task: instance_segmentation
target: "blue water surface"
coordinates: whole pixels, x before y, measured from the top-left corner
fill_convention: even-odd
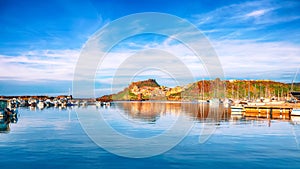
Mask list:
[[[41,168],[45,169],[49,168],[80,169],[85,168],[94,169],[103,168],[107,169],[118,168],[190,168],[228,168],[232,169],[237,168],[268,168],[272,169],[277,168],[299,168],[300,164],[300,152],[298,140],[300,133],[300,126],[291,121],[287,121],[260,119],[254,119],[248,120],[244,118],[233,120],[230,117],[219,122],[216,130],[206,143],[199,144],[199,135],[202,124],[202,122],[191,115],[191,122],[195,122],[195,126],[184,140],[174,148],[164,153],[157,156],[146,158],[133,158],[121,157],[110,153],[98,146],[89,138],[81,127],[76,114],[76,108],[68,109],[50,108],[29,110],[29,108],[19,108],[19,117],[17,123],[9,123],[10,127],[9,132],[4,133],[0,133],[0,158],[1,166],[5,168]],[[110,124],[118,131],[132,136],[143,137],[161,134],[166,127],[172,123],[168,118],[172,117],[173,109],[167,110],[164,112],[143,115],[143,110],[128,110],[124,107],[116,105],[109,107],[98,108],[100,113],[104,113]],[[126,120],[114,119],[114,114],[119,113]],[[88,114],[89,109],[96,109],[95,105],[85,108]],[[143,126],[139,131],[136,126]],[[176,112],[181,109],[174,108]],[[145,145],[145,152],[147,149]]]

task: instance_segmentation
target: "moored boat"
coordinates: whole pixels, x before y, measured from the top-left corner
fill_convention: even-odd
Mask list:
[[[239,115],[243,114],[244,111],[245,113],[244,107],[240,106],[233,106],[229,107],[231,108],[231,114],[234,115]]]
[[[101,101],[96,101],[95,103],[96,107],[101,107],[101,103],[102,105]]]
[[[45,105],[45,103],[41,100],[40,100],[37,105],[37,106],[39,109],[43,109]]]
[[[300,108],[294,108],[291,113],[292,116],[300,116]]]
[[[4,99],[0,99],[0,117],[16,117],[17,115],[17,111],[13,110],[10,110],[8,107],[8,100]]]
[[[292,96],[298,100],[299,102],[300,98],[300,91],[293,91],[291,92],[290,92]]]

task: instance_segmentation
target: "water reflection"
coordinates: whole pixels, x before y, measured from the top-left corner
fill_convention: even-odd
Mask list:
[[[291,124],[296,125],[300,125],[300,116],[291,116]]]
[[[0,117],[0,133],[9,133],[10,131],[10,123],[17,123],[18,119],[18,117],[16,116],[2,116],[4,117]]]
[[[119,109],[123,110],[127,117],[140,120],[147,122],[154,122],[158,120],[162,116],[166,116],[167,114],[178,115],[184,115],[189,117],[190,119],[203,122],[216,122],[222,120],[229,120],[230,117],[228,113],[227,109],[224,108],[223,104],[216,103],[216,104],[199,103],[177,102],[115,102],[114,105]]]
[[[299,123],[293,125],[287,120],[283,121],[279,119],[271,120],[272,126],[267,128],[269,119],[264,118],[248,117],[241,115],[236,118],[236,123],[234,123],[230,114],[228,118],[225,111],[222,115],[220,125],[214,135],[205,145],[198,144],[199,133],[202,127],[201,122],[203,118],[208,117],[209,104],[200,105],[189,103],[154,103],[150,104],[145,102],[141,105],[140,103],[132,103],[132,107],[125,103],[118,103],[112,104],[110,108],[103,107],[96,109],[96,106],[89,106],[85,108],[87,115],[91,109],[98,110],[109,116],[113,117],[120,112],[124,113],[123,108],[127,108],[126,112],[130,118],[140,118],[140,120],[156,117],[156,124],[160,122],[164,117],[169,118],[168,114],[172,113],[185,115],[199,122],[194,125],[200,126],[190,132],[190,134],[175,148],[164,154],[153,158],[135,160],[137,159],[121,158],[111,154],[96,145],[86,136],[77,119],[75,111],[61,110],[58,108],[53,108],[38,110],[31,112],[29,108],[20,108],[21,115],[16,126],[10,120],[10,134],[0,134],[0,141],[1,151],[3,155],[1,159],[2,164],[14,168],[21,168],[32,162],[38,167],[53,168],[67,164],[69,168],[117,168],[123,166],[130,168],[142,167],[147,165],[159,164],[153,167],[170,168],[170,163],[179,164],[193,168],[204,166],[201,168],[216,168],[224,163],[230,165],[226,168],[238,168],[240,162],[249,168],[257,168],[257,166],[269,168],[278,168],[278,163],[281,162],[280,167],[299,168],[299,159],[294,157],[299,157],[299,141],[300,127]],[[160,134],[156,129],[160,125],[141,125],[141,127],[150,126],[156,127],[151,130],[131,128],[125,125],[120,125],[119,119],[112,119],[112,123],[116,130],[120,131],[133,137],[143,138]],[[172,124],[168,121],[161,121],[168,126]],[[71,123],[67,120],[71,112]],[[5,120],[1,118],[0,122],[1,126]],[[84,108],[72,107],[73,110]],[[7,153],[8,155],[15,158],[6,158]],[[130,134],[131,131],[137,133],[135,134]],[[156,140],[159,145],[161,140]],[[291,118],[296,122],[297,118]],[[51,159],[51,164],[47,162]],[[216,163],[215,166],[210,165]]]
[[[131,119],[150,123],[154,123],[162,117],[168,114],[177,115],[184,115],[188,117],[192,120],[198,122],[219,124],[217,122],[224,121],[230,122],[230,124],[254,124],[258,125],[262,123],[270,127],[276,114],[274,114],[272,118],[265,116],[261,116],[261,112],[247,112],[239,114],[232,114],[231,111],[222,104],[216,103],[215,104],[209,103],[202,103],[180,102],[114,102],[112,108],[116,108],[122,111],[125,115],[127,117]],[[300,125],[300,117],[291,116],[290,118],[275,118],[277,122],[278,121],[282,121],[289,122],[293,125]]]

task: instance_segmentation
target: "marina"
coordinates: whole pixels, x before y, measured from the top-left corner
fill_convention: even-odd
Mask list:
[[[2,168],[17,169],[178,169],[300,169],[300,163],[300,63],[300,28],[300,0],[281,0],[198,1],[138,1],[120,0],[112,1],[96,0],[86,1],[80,0],[72,1],[0,0],[1,11],[0,34],[0,163]]]
[[[195,103],[200,104],[207,104],[209,105],[222,104],[225,110],[232,115],[241,115],[249,117],[254,117],[276,119],[289,119],[293,116],[300,116],[300,103],[295,102],[291,103],[287,101],[259,102],[236,101],[224,102],[214,99],[215,100],[199,101]],[[46,108],[55,107],[61,109],[66,109],[69,107],[86,107],[91,105],[95,105],[97,107],[108,107],[116,101],[97,101],[97,99],[86,98],[84,99],[78,99],[74,98],[70,95],[61,96],[53,97],[44,96],[22,97],[22,96],[4,99],[1,100],[4,102],[8,102],[4,105],[10,110],[13,110],[19,107],[29,107],[32,109],[37,108],[42,110]],[[168,101],[176,103],[181,101]],[[189,100],[184,102],[189,103]],[[137,101],[140,102],[146,102],[144,101]]]
[[[148,166],[152,168],[158,167],[169,168],[217,168],[226,164],[226,168],[240,168],[242,163],[244,168],[287,168],[297,169],[300,164],[300,160],[295,158],[300,153],[300,119],[299,112],[300,104],[298,98],[288,91],[288,85],[276,82],[262,81],[225,81],[233,91],[226,89],[231,94],[224,98],[217,98],[215,94],[209,91],[209,85],[222,82],[217,79],[210,81],[200,81],[181,87],[169,88],[161,86],[153,79],[143,81],[133,82],[121,92],[96,98],[74,98],[69,90],[69,95],[47,96],[1,96],[0,131],[0,147],[3,154],[8,154],[22,160],[13,162],[11,158],[0,157],[4,166],[13,163],[13,168],[21,168],[25,165],[33,164],[32,168],[121,168],[132,168]],[[273,89],[269,87],[264,93],[265,97],[252,93],[239,89],[239,85],[254,87],[253,92],[261,82],[266,86],[273,85]],[[287,95],[274,95],[276,87],[278,92],[283,85]],[[158,153],[152,153],[157,149],[163,149]],[[149,156],[140,156],[136,154],[149,154]],[[262,161],[271,161],[271,163],[263,163]],[[261,162],[256,159],[261,157]]]
[[[299,118],[283,119],[272,120],[264,118],[244,117],[236,118],[228,112],[222,111],[221,116],[209,115],[210,108],[208,104],[160,102],[115,102],[108,107],[92,105],[86,107],[70,106],[63,110],[55,107],[30,109],[29,107],[18,107],[20,115],[18,123],[9,123],[9,133],[0,133],[1,161],[2,165],[9,165],[20,169],[23,165],[35,167],[52,168],[89,168],[93,169],[100,168],[132,168],[137,167],[152,168],[158,166],[165,168],[174,168],[174,166],[189,168],[195,168],[201,165],[203,169],[215,168],[222,164],[229,168],[239,168],[241,163],[246,168],[275,168],[279,166],[297,169],[300,164],[299,155],[300,151],[299,147],[300,129]],[[194,124],[186,138],[171,150],[154,157],[142,159],[134,159],[122,157],[112,154],[97,146],[84,132],[75,112],[82,109],[88,112],[95,111],[102,114],[109,125],[119,132],[130,137],[147,138],[159,135],[169,128],[173,123],[174,118],[181,116],[189,117],[189,121]],[[206,142],[201,144],[198,140],[205,126],[216,125],[216,129],[211,135]],[[4,154],[8,154],[18,159],[5,158]],[[270,162],[267,164],[261,162],[261,160]],[[145,145],[145,151],[149,151]]]

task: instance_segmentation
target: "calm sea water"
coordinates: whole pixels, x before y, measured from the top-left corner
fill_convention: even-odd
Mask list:
[[[9,124],[9,132],[0,133],[0,163],[3,168],[70,168],[74,169],[79,168],[147,168],[230,168],[271,168],[300,168],[300,150],[299,146],[300,132],[300,124],[294,120],[286,121],[259,119],[250,119],[242,117],[232,117],[226,112],[216,119],[209,119],[217,128],[208,140],[202,144],[198,143],[201,129],[208,118],[208,105],[203,107],[197,104],[165,103],[134,103],[122,102],[106,107],[97,108],[93,106],[82,108],[70,108],[66,109],[48,108],[42,110],[25,108],[20,108],[18,122]],[[184,140],[172,149],[162,154],[148,158],[128,158],[115,155],[96,145],[87,135],[82,128],[76,114],[77,109],[83,109],[88,113],[92,110],[97,110],[115,130],[125,135],[139,138],[150,137],[161,134],[172,125],[178,116],[186,116],[194,126]],[[148,146],[145,145],[145,152]]]

